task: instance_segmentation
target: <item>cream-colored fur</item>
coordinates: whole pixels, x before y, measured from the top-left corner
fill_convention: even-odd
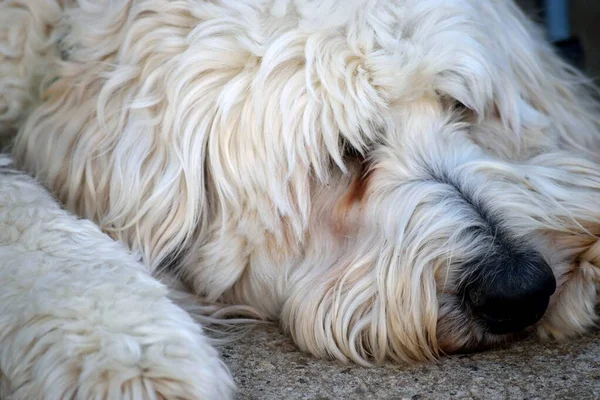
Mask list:
[[[101,232],[92,222],[78,219],[61,208],[51,196],[32,179],[5,167],[0,169],[0,279],[2,286],[0,298],[0,397],[7,400],[44,399],[216,399],[229,397],[233,388],[233,383],[225,367],[197,324],[191,317],[167,298],[167,288],[152,278],[146,269],[124,247]]]
[[[18,165],[41,180],[70,211],[96,222],[101,229],[130,248],[152,272],[161,272],[167,265],[205,301],[245,307],[280,323],[301,348],[315,355],[366,364],[391,359],[402,362],[435,358],[441,354],[506,341],[511,337],[490,335],[464,312],[456,289],[464,262],[485,256],[492,239],[472,233],[490,221],[480,216],[482,208],[514,242],[527,244],[549,261],[559,286],[544,317],[533,329],[542,337],[563,338],[586,331],[596,320],[600,254],[600,123],[594,88],[555,55],[535,26],[508,0],[259,0],[73,0],[75,1],[0,0],[0,13],[9,23],[0,25],[0,70],[11,72],[0,80],[0,127],[21,125],[12,150]]]

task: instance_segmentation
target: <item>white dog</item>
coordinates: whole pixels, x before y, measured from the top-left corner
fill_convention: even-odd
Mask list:
[[[71,212],[94,221],[100,229],[126,246],[132,255],[90,223],[70,216],[31,180],[11,171],[0,176],[0,281],[0,364],[3,396],[16,399],[161,398],[167,399],[228,398],[233,382],[205,338],[186,313],[167,298],[167,290],[150,276],[167,272],[188,286],[203,302],[226,307],[223,312],[249,312],[280,323],[300,348],[315,355],[368,365],[386,360],[412,362],[507,341],[526,330],[543,337],[568,338],[594,325],[600,275],[600,117],[593,87],[555,55],[541,34],[510,0],[0,0],[0,131],[19,130],[12,148],[17,166],[36,176]]]

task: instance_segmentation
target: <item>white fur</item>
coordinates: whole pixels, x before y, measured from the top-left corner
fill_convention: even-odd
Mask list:
[[[315,355],[362,363],[432,359],[446,352],[487,345],[511,339],[490,335],[462,311],[456,288],[462,263],[485,256],[495,239],[472,234],[474,228],[489,228],[478,210],[482,208],[513,241],[525,243],[549,261],[559,286],[544,318],[533,328],[542,337],[565,338],[585,331],[596,321],[600,257],[600,122],[594,87],[555,55],[536,27],[508,0],[321,0],[216,0],[81,0],[71,1],[13,0],[0,2],[0,13],[26,27],[19,35],[0,25],[0,64],[22,84],[18,96],[0,86],[0,96],[17,99],[0,118],[8,128],[21,124],[12,150],[18,164],[45,184],[70,211],[96,222],[100,228],[138,254],[150,271],[161,271],[168,260],[178,259],[175,274],[205,301],[224,304],[278,321],[301,348]],[[43,19],[34,17],[51,3]]]
[[[200,327],[182,310],[168,299],[166,287],[151,277],[148,271],[121,245],[113,241],[89,221],[79,220],[60,208],[47,192],[31,179],[8,169],[0,170],[0,294],[0,397],[7,399],[214,399],[228,398],[232,392],[233,382],[217,353],[208,343]]]

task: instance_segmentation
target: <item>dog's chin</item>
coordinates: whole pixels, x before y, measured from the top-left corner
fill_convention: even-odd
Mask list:
[[[495,332],[490,328],[488,323],[480,318],[473,317],[464,307],[459,297],[452,295],[443,295],[440,299],[440,310],[437,328],[437,344],[440,353],[445,355],[466,354],[475,353],[495,349],[504,348],[515,342],[523,340],[533,334],[535,330],[535,325],[527,327],[517,332],[507,332],[509,333]]]
[[[498,334],[487,331],[485,326],[478,326],[470,328],[473,330],[467,332],[461,332],[460,336],[447,335],[438,337],[438,342],[440,353],[446,355],[469,354],[487,351],[494,349],[500,349],[505,348],[514,343],[522,340],[530,336],[533,332],[531,328],[527,328],[522,331],[515,333]]]

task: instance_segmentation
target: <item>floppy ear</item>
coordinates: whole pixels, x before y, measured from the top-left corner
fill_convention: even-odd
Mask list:
[[[69,50],[69,60],[57,60],[46,69],[56,71],[54,82],[43,94],[42,101],[31,113],[16,139],[13,152],[21,166],[33,173],[56,194],[71,211],[97,222],[101,228],[143,256],[146,265],[155,267],[191,235],[198,223],[204,202],[203,169],[201,165],[203,140],[189,141],[184,137],[175,137],[171,120],[179,107],[170,103],[172,91],[164,85],[169,62],[185,45],[185,37],[195,20],[174,5],[165,6],[163,15],[152,8],[152,2],[130,2],[88,1],[83,0],[76,8],[65,10],[65,21],[68,25],[68,34],[63,38],[62,45]]]
[[[360,150],[374,135],[385,103],[371,83],[360,57],[348,46],[345,34],[338,30],[302,30],[285,19],[265,15],[262,7],[244,2],[207,3],[122,2],[120,6],[96,1],[80,1],[77,8],[66,11],[69,31],[62,44],[69,49],[69,59],[57,64],[58,76],[16,140],[15,154],[21,165],[38,175],[70,209],[97,222],[103,229],[141,253],[148,265],[157,266],[160,261],[186,244],[189,238],[206,231],[208,220],[235,220],[234,226],[257,226],[282,239],[284,227],[298,238],[303,235],[310,208],[310,180],[326,180],[333,165],[345,170],[342,141]],[[261,21],[269,17],[277,33],[263,41]]]

